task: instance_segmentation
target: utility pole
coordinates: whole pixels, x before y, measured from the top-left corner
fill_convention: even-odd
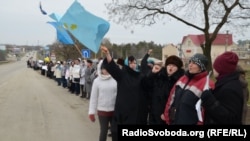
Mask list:
[[[180,42],[179,46],[180,47],[176,46],[179,52],[180,59],[181,58],[186,58],[182,48],[182,44]]]

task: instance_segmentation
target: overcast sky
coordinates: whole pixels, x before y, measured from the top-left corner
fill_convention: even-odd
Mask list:
[[[56,39],[56,32],[55,28],[45,22],[53,21],[50,17],[46,15],[42,15],[39,8],[39,2],[41,1],[43,9],[49,14],[53,13],[53,12],[58,14],[63,15],[69,7],[74,1],[74,0],[1,0],[0,3],[1,6],[0,11],[1,26],[0,27],[0,44],[30,45],[40,45],[45,46],[48,44],[52,44]],[[140,41],[145,41],[149,42],[152,41],[158,44],[166,44],[170,43],[177,44],[181,42],[183,36],[190,34],[200,34],[200,32],[179,22],[173,20],[168,22],[163,25],[163,23],[159,23],[153,26],[147,27],[138,26],[134,26],[134,31],[133,35],[130,30],[125,29],[122,25],[118,25],[110,21],[110,28],[104,38],[109,38],[111,42],[119,44],[124,43],[137,43]],[[104,19],[108,20],[108,16],[105,8],[104,3],[112,0],[78,0],[86,10],[97,16],[101,17]],[[239,39],[245,39],[248,37],[240,37],[234,35],[233,37],[235,42]]]

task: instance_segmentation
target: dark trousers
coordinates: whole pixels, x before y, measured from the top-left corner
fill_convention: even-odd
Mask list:
[[[67,79],[66,81],[65,76],[62,76],[61,81],[62,81],[62,85],[65,89],[67,86]]]
[[[109,129],[109,125],[110,125],[112,120],[112,116],[102,116],[98,115],[99,119],[100,128],[99,141],[106,141],[107,139],[107,134]]]
[[[80,84],[80,88],[82,95],[80,96],[85,98],[86,97],[86,93],[85,88],[83,84]]]
[[[71,83],[70,89],[71,93],[74,93],[75,91],[75,84],[76,83],[72,82]]]
[[[43,68],[41,71],[41,75],[45,75],[45,70]]]
[[[59,87],[61,84],[61,79],[63,78],[56,78],[56,80]]]
[[[80,93],[80,86],[79,82],[77,83],[75,83],[75,91],[76,95],[79,95]]]

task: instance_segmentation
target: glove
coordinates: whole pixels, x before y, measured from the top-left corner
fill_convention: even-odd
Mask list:
[[[93,122],[95,122],[95,118],[94,114],[90,114],[89,117],[89,119]]]
[[[152,73],[158,73],[161,69],[161,67],[157,65],[154,65],[152,69]]]

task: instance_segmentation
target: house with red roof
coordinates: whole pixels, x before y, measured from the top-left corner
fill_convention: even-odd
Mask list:
[[[183,37],[181,45],[181,48],[186,57],[188,58],[192,56],[196,53],[202,53],[202,50],[200,46],[204,44],[205,42],[205,38],[204,34],[201,34],[197,35],[188,35]],[[231,51],[234,46],[235,48],[236,44],[233,43],[232,34],[217,34],[217,36],[215,40],[213,41],[211,49],[211,56],[212,60],[220,54],[226,51]]]
[[[176,45],[170,44],[163,48],[162,53],[162,59],[165,60],[168,56],[172,55],[176,55],[180,57],[185,61],[188,61],[190,57],[194,55],[196,53],[203,53],[201,47],[205,42],[205,38],[204,34],[192,35],[194,34],[190,34],[188,35],[183,37],[181,44]],[[211,48],[211,57],[212,61],[220,54],[226,51],[232,51],[232,49],[237,47],[237,46],[233,41],[233,39],[232,34],[218,34],[216,38],[213,42]]]

